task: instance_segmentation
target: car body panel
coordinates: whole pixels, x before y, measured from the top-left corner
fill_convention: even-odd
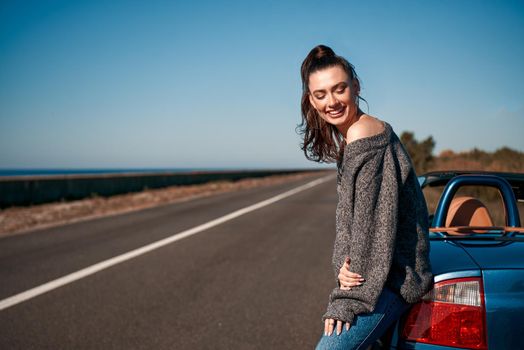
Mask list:
[[[430,247],[430,259],[432,271],[435,276],[443,274],[465,270],[471,271],[472,270],[478,270],[480,276],[480,270],[478,265],[474,262],[470,256],[460,245],[455,242],[449,241],[440,241],[432,240]],[[448,258],[452,255],[453,259]]]
[[[459,243],[482,269],[524,269],[524,242],[515,241],[511,242],[483,241],[476,241],[472,242],[462,241]]]
[[[458,242],[481,268],[485,298],[486,314],[486,321],[488,332],[488,349],[517,349],[524,346],[521,336],[516,337],[514,333],[524,335],[524,290],[524,259],[522,259],[524,251],[524,242],[507,242],[477,241],[473,242],[462,241]]]
[[[488,333],[488,349],[520,349],[524,348],[524,316],[524,269],[502,269],[488,269],[483,271],[483,281],[485,293],[486,317]]]

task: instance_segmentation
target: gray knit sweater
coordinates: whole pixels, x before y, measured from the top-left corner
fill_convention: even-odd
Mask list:
[[[381,133],[354,141],[345,146],[344,155],[338,166],[339,172],[337,182],[338,202],[336,214],[336,237],[334,245],[333,262],[336,277],[347,255],[351,258],[350,271],[360,274],[366,279],[363,284],[350,290],[342,290],[338,287],[333,290],[330,296],[327,310],[322,319],[332,318],[352,323],[355,315],[372,312],[385,285],[400,294],[408,303],[415,303],[431,288],[433,280],[429,261],[428,222],[428,213],[424,198],[409,156],[390,125],[384,122],[385,129]]]

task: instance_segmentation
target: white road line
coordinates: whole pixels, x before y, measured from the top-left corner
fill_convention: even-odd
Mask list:
[[[302,191],[313,187],[334,178],[334,175],[328,175],[305,184],[260,202],[238,210],[190,229],[177,233],[171,236],[152,243],[98,263],[51,281],[36,287],[4,299],[0,301],[0,310],[6,309],[10,307],[23,302],[50,291],[103,270],[146,253],[195,234],[203,231],[250,212],[271,204]]]

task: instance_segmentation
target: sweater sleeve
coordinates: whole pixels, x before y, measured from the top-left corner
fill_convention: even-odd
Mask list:
[[[366,159],[353,175],[355,179],[354,184],[354,199],[352,219],[350,227],[349,254],[351,259],[350,270],[363,276],[366,281],[360,286],[354,287],[350,290],[343,290],[337,287],[331,292],[327,311],[321,319],[332,318],[352,323],[355,315],[372,312],[383,289],[392,263],[397,229],[399,194],[402,183],[394,156],[385,148],[367,155]]]

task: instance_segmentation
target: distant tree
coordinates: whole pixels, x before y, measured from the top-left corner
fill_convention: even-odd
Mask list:
[[[441,151],[439,155],[438,154],[438,158],[444,159],[447,158],[451,158],[455,156],[455,152],[454,151],[449,149],[444,149],[446,150]]]
[[[433,150],[435,146],[435,142],[431,136],[420,142],[416,140],[413,132],[406,132],[408,131],[402,133],[400,139],[402,143],[408,152],[413,161],[415,168],[416,174],[421,174],[427,171],[431,165],[434,159],[433,154]]]
[[[505,146],[496,150],[492,156],[492,162],[491,166],[495,169],[499,171],[522,172],[524,171],[524,153],[510,148]]]
[[[466,151],[457,152],[450,149],[443,150],[438,156],[434,157],[433,152],[435,146],[435,142],[431,136],[421,141],[416,140],[414,133],[406,131],[400,135],[400,139],[413,161],[414,167],[418,175],[429,171],[460,170],[481,170],[492,171],[515,172],[524,172],[524,152],[504,146],[498,149],[494,152],[487,152],[476,147]]]
[[[491,157],[490,154],[485,151],[479,149],[475,147],[467,155],[470,159],[478,161],[484,163],[482,164],[489,162]]]
[[[522,157],[523,153],[512,149],[508,147],[503,147],[496,150],[493,155],[494,158],[499,159],[505,161],[514,161]]]

